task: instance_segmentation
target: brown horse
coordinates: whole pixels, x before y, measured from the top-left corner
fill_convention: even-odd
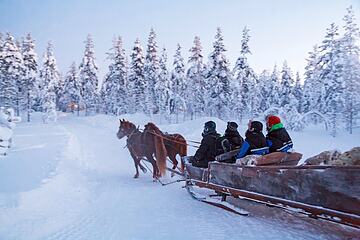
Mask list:
[[[144,132],[163,137],[163,139],[167,153],[167,155],[170,159],[172,161],[173,165],[172,169],[174,170],[177,168],[178,162],[176,158],[176,155],[183,157],[187,155],[187,143],[185,139],[182,135],[175,133],[177,134],[172,134],[164,133],[153,123],[148,123],[145,127],[145,128]],[[183,163],[181,161],[181,171],[185,170],[184,169]]]
[[[119,129],[117,133],[117,138],[121,139],[126,136],[127,138],[127,146],[134,161],[136,172],[134,178],[138,178],[139,174],[138,167],[145,171],[145,169],[140,162],[143,157],[146,157],[148,161],[152,164],[153,170],[153,178],[157,178],[163,176],[166,171],[166,158],[167,154],[163,139],[163,137],[152,134],[147,134],[144,132],[142,132],[132,123],[123,119],[124,120],[120,120],[120,124]],[[154,154],[156,158],[156,162],[153,156]]]

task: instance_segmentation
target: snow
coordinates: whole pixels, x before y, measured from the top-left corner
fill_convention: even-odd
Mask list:
[[[125,139],[119,140],[115,136],[119,124],[118,117],[99,115],[88,117],[79,117],[61,114],[57,123],[42,124],[40,114],[35,114],[31,123],[21,122],[14,130],[14,145],[10,150],[7,157],[0,157],[0,239],[184,239],[341,239],[341,237],[317,233],[304,227],[291,228],[285,223],[252,216],[242,217],[215,207],[193,200],[182,187],[183,183],[177,183],[163,187],[158,183],[152,181],[151,174],[141,174],[139,179],[132,178],[134,171],[133,162],[125,146]],[[358,129],[353,135],[343,134],[336,138],[330,137],[324,130],[317,127],[310,127],[299,133],[291,132],[296,149],[307,157],[328,149],[337,148],[343,151],[360,144],[360,133]],[[201,133],[204,122],[214,118],[202,118],[177,124],[160,125],[161,129],[172,133],[177,132],[183,134],[187,140],[201,141]],[[157,122],[156,115],[152,120],[141,114],[120,116],[141,126],[150,121]],[[219,132],[224,132],[227,123],[215,118]],[[246,124],[241,124],[241,133],[245,132]],[[195,149],[190,147],[189,154],[194,153]],[[172,181],[168,175],[163,181]]]

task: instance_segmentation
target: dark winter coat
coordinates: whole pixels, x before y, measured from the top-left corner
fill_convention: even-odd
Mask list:
[[[267,144],[266,139],[262,132],[257,132],[248,130],[245,135],[246,135],[246,138],[236,158],[242,158],[247,155],[252,154],[262,155],[267,154],[269,150]]]
[[[280,124],[275,124],[269,131],[266,137],[268,144],[270,147],[270,152],[286,152],[292,148],[293,146],[292,140],[289,135],[285,128]]]
[[[244,140],[241,136],[238,131],[234,131],[227,129],[226,129],[224,137],[229,141],[230,145],[230,150],[232,150],[236,148],[240,148],[244,141]]]
[[[216,132],[212,132],[207,134],[203,134],[203,138],[202,140],[199,148],[196,152],[193,159],[193,165],[199,167],[207,168],[208,166],[208,162],[213,161],[215,160],[215,156],[217,155],[216,147],[217,143],[217,139],[221,136]]]

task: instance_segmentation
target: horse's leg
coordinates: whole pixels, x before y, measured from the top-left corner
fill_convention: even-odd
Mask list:
[[[144,174],[147,173],[147,169],[141,164],[141,159],[139,162],[139,166],[142,171]]]
[[[132,158],[133,158],[136,171],[135,176],[134,174],[134,178],[138,178],[139,176],[139,172],[138,168],[140,161],[140,159],[131,152],[130,151]]]
[[[176,158],[176,154],[172,153],[168,155],[170,156],[169,157],[173,164],[173,165],[172,169],[175,170],[176,170],[178,163],[177,159]],[[171,174],[171,177],[174,177],[175,175],[175,174],[173,171]]]
[[[160,172],[158,168],[157,164],[152,155],[153,154],[146,154],[146,157],[152,165],[153,169],[153,178],[156,179],[159,177],[160,177]]]

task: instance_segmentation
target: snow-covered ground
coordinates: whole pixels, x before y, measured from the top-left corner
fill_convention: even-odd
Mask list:
[[[119,141],[115,135],[118,129],[118,121],[116,117],[100,115],[91,117],[78,117],[70,115],[61,115],[57,123],[43,124],[38,115],[33,123],[19,123],[15,129],[14,144],[8,156],[0,158],[0,239],[168,239],[342,239],[341,235],[321,234],[306,227],[289,228],[286,223],[252,216],[240,217],[231,213],[193,200],[182,187],[181,182],[164,187],[152,181],[151,174],[141,174],[139,179],[133,179],[134,169],[133,162],[125,146],[125,139]],[[291,133],[297,150],[303,153],[305,158],[327,149],[337,148],[343,151],[360,145],[360,133],[359,129],[353,135],[343,134],[336,138],[331,137],[318,127],[310,127],[303,132]],[[192,140],[200,140],[203,123],[211,118],[203,118],[178,124],[160,125],[161,129],[172,133],[177,132]],[[121,116],[142,126],[151,120],[141,114]],[[219,132],[225,131],[226,123],[216,119]],[[189,155],[196,150],[189,147]],[[245,132],[244,123],[240,131]],[[168,181],[171,177],[166,177],[164,181]]]

